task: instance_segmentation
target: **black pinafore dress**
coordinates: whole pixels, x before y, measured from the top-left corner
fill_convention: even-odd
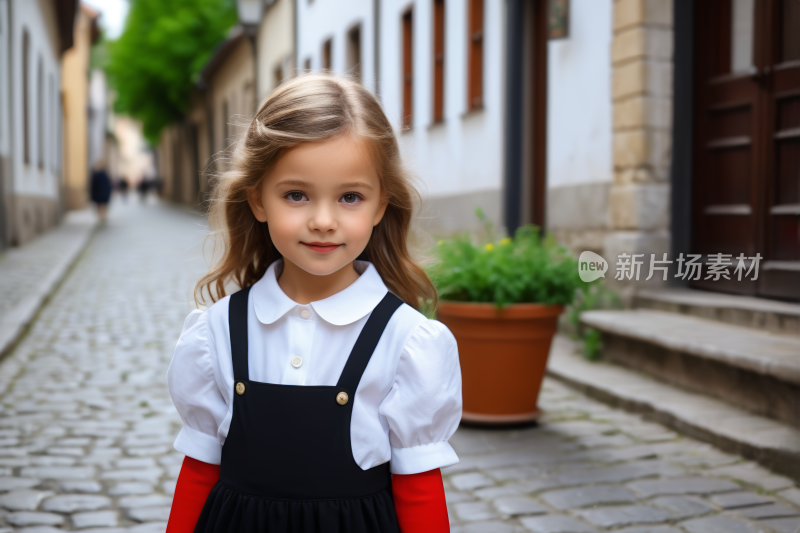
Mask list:
[[[229,322],[235,390],[231,425],[222,450],[220,478],[209,494],[194,530],[195,533],[399,533],[391,491],[391,475],[388,462],[365,471],[358,466],[352,455],[350,432],[351,415],[356,391],[362,375],[391,316],[403,302],[389,292],[374,309],[357,340],[336,386],[301,386],[264,383],[249,380],[248,368],[247,325],[248,288],[231,295],[229,307]]]

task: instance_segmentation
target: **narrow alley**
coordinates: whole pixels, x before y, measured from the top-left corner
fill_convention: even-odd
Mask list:
[[[167,392],[165,374],[184,319],[194,305],[191,296],[193,283],[206,269],[201,250],[206,230],[201,214],[160,203],[143,204],[114,204],[108,224],[98,229],[84,252],[23,339],[0,364],[0,508],[0,532],[42,533],[76,529],[97,532],[164,532],[182,456],[171,445],[182,424]],[[632,533],[795,533],[800,525],[800,493],[792,481],[634,415],[598,403],[548,378],[540,402],[546,414],[537,428],[490,430],[461,427],[451,441],[462,462],[444,470],[453,531],[497,533],[533,531],[538,533],[621,531]]]

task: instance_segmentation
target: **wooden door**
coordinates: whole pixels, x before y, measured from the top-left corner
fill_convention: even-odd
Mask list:
[[[710,254],[731,254],[731,275],[736,264],[736,257],[743,253],[748,258],[760,255],[757,280],[731,278],[714,280],[701,279],[693,282],[693,286],[704,289],[787,299],[800,299],[800,256],[798,214],[800,210],[800,0],[707,0],[695,3],[695,121],[693,193],[692,251],[707,259]]]
[[[766,264],[759,288],[761,295],[782,298],[800,299],[800,0],[774,0],[765,4],[765,19],[769,22],[766,35],[761,80],[766,111],[763,142],[765,154],[764,169],[766,180],[765,234]]]

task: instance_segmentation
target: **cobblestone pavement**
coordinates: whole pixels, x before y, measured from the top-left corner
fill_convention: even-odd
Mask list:
[[[165,381],[166,370],[184,320],[190,309],[187,300],[192,284],[204,269],[199,247],[204,229],[202,218],[159,205],[114,205],[108,226],[99,229],[82,257],[16,349],[0,365],[0,508],[0,531],[6,532],[15,527],[31,533],[90,528],[120,528],[101,531],[163,532],[182,458],[171,447],[181,423],[169,397]]]
[[[29,292],[33,291],[50,272],[53,268],[74,245],[72,241],[82,239],[91,225],[91,212],[80,212],[78,221],[63,224],[27,244],[22,248],[11,248],[0,252],[0,271],[3,275],[0,285],[0,318],[4,316],[21,302]]]
[[[94,215],[90,210],[86,210],[70,212],[59,227],[52,229],[23,246],[3,250],[0,254],[0,354],[5,353],[19,338],[49,294],[62,278],[69,267],[88,242],[95,224]]]
[[[735,455],[726,454],[709,445],[682,436],[665,427],[595,401],[551,379],[545,380],[539,406],[546,412],[538,428],[488,431],[461,427],[451,441],[462,462],[444,470],[448,501],[454,533],[508,533],[512,532],[567,533],[618,531],[628,533],[797,533],[800,529],[800,491],[792,480],[779,476]]]
[[[166,389],[165,372],[190,303],[191,285],[206,268],[199,251],[204,229],[200,216],[164,206],[115,206],[108,226],[99,230],[82,258],[43,311],[25,338],[0,365],[0,533],[14,531],[37,533],[73,530],[107,532],[163,532],[182,457],[170,446],[181,425]],[[444,472],[454,532],[577,532],[622,530],[631,533],[794,533],[800,526],[800,491],[791,481],[630,414],[604,406],[548,379],[540,402],[546,413],[539,428],[508,430],[459,429],[452,441],[462,461]]]

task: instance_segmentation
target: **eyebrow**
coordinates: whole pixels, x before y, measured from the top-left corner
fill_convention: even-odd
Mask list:
[[[289,186],[293,186],[310,189],[314,188],[313,184],[300,180],[282,180],[275,185],[275,187]],[[349,182],[338,185],[340,189],[362,187],[366,189],[373,190],[373,187],[367,183],[358,181],[356,182]]]
[[[313,188],[313,185],[307,182],[300,180],[282,180],[275,185],[276,189],[278,187],[290,185],[305,188]]]
[[[351,188],[362,187],[371,190],[374,188],[368,184],[364,182],[348,182],[346,183],[340,184],[340,188],[344,189],[345,188]]]

